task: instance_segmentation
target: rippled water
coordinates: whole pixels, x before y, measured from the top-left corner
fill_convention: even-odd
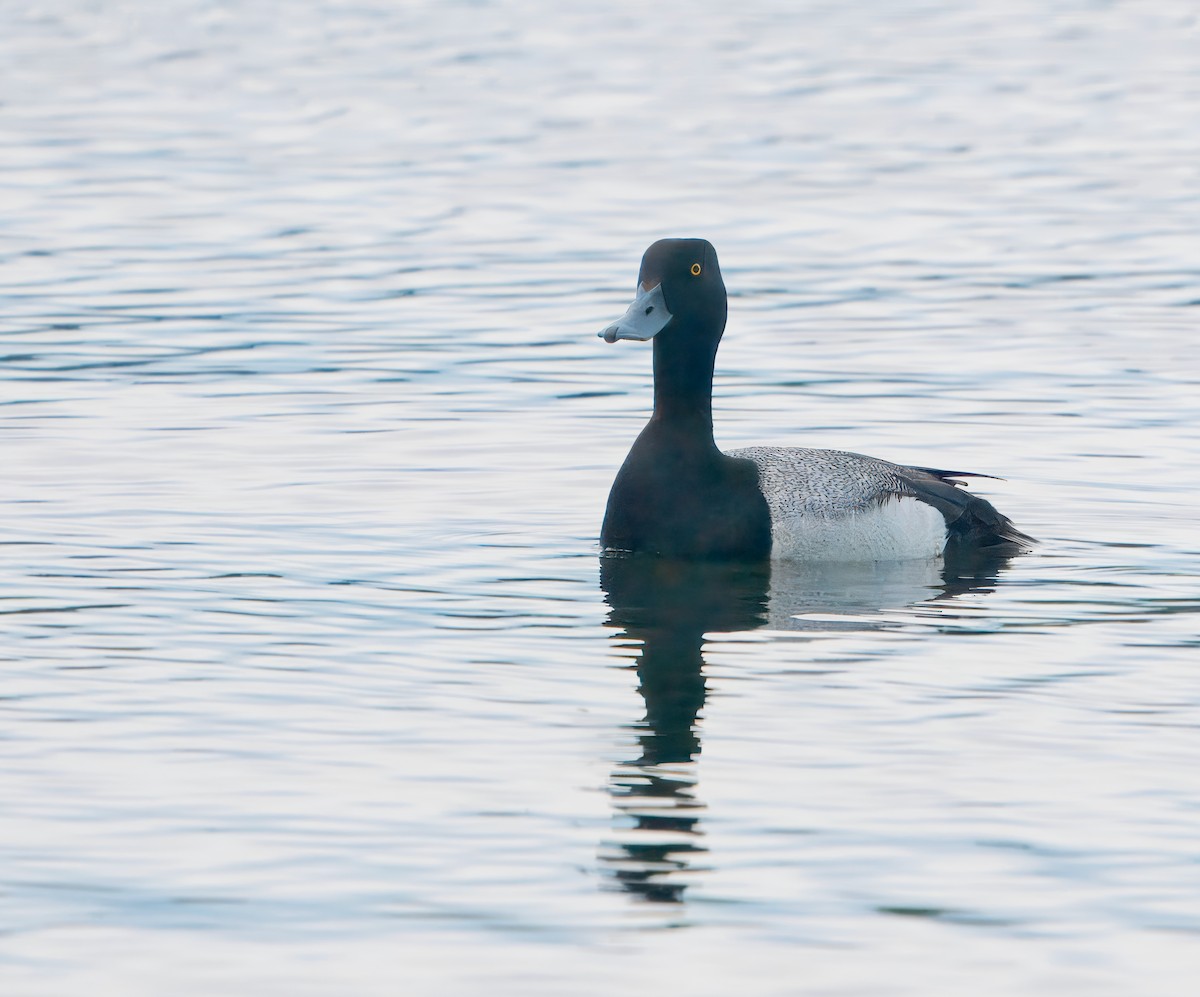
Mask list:
[[[1,465],[0,976],[5,994],[1191,993],[1200,964],[1200,546],[1195,497],[1200,487],[1200,25],[1193,3],[665,4],[63,3],[0,10],[0,459]],[[594,332],[625,309],[643,247],[665,234],[704,235],[716,244],[733,298],[715,389],[719,442],[823,445],[1004,476],[980,489],[1043,545],[1007,563],[729,571],[599,562],[595,540],[610,480],[649,409],[649,349],[600,342]]]

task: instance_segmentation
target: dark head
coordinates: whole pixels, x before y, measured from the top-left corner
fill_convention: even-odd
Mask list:
[[[727,297],[715,249],[704,239],[664,239],[654,243],[644,252],[638,278],[637,297],[623,318],[598,334],[610,343],[619,339],[648,340],[661,333],[670,333],[685,328],[695,335],[718,342],[725,326],[727,311]]]
[[[711,421],[711,390],[715,356],[727,318],[727,297],[715,250],[705,239],[665,239],[654,243],[645,251],[639,272],[637,296],[623,317],[598,334],[610,343],[619,339],[654,340],[655,411],[656,417],[691,416]]]

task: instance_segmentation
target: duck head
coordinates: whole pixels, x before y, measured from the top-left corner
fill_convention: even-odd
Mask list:
[[[653,339],[654,395],[654,423],[673,422],[702,423],[708,429],[695,437],[711,443],[711,391],[716,352],[724,330],[727,314],[727,296],[714,247],[704,239],[668,239],[656,242],[644,253],[638,279],[637,298],[622,318],[598,334],[609,343],[624,339],[643,341]]]
[[[597,334],[611,344],[620,339],[647,341],[661,334],[677,334],[683,331],[689,336],[711,341],[714,348],[724,329],[727,312],[727,297],[715,250],[710,243],[702,239],[663,239],[652,244],[644,253],[638,278],[636,298],[623,317]]]

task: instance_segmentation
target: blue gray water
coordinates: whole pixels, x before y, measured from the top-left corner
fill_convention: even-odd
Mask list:
[[[57,2],[0,7],[0,800],[0,988],[6,994],[1192,994],[1200,964],[1200,428],[1200,23],[1194,3],[609,3]],[[662,235],[702,235],[715,243],[733,297],[715,388],[718,442],[826,446],[1003,476],[973,484],[1043,543],[1034,554],[957,573],[926,564],[750,573],[604,570],[595,545],[607,489],[650,404],[649,349],[595,338],[627,306],[642,249]]]

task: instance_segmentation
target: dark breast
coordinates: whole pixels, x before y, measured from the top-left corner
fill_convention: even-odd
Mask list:
[[[758,484],[757,468],[751,461],[727,457],[714,448],[697,450],[654,444],[654,440],[638,439],[618,474],[611,491],[601,534],[603,548],[674,557],[731,560],[757,560],[769,558],[771,550],[770,510]]]

